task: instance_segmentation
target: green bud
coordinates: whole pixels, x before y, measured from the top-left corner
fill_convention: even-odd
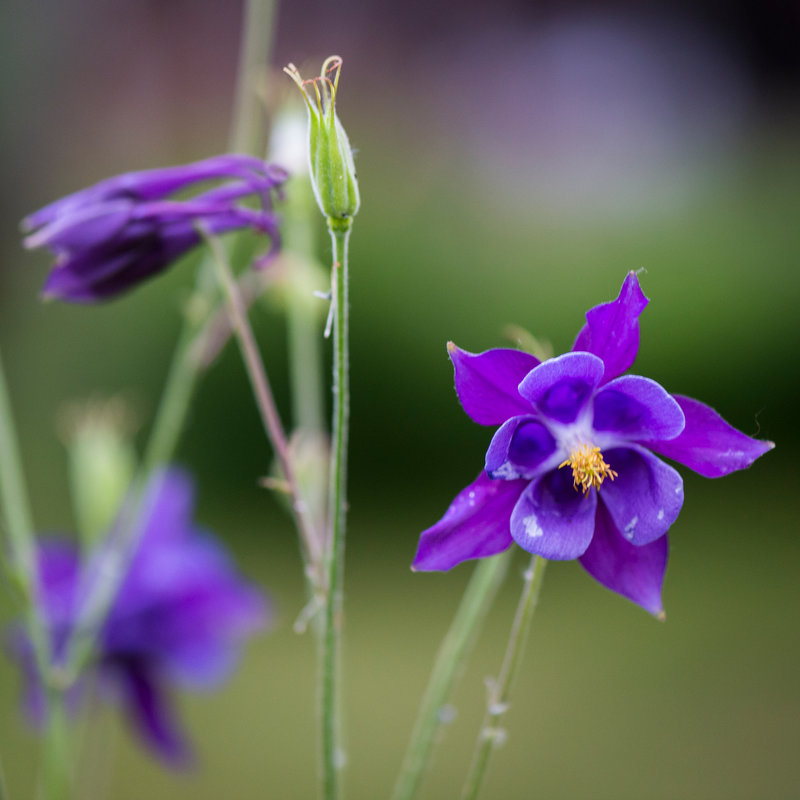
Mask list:
[[[69,454],[69,471],[75,517],[81,541],[87,549],[95,545],[110,529],[131,483],[136,465],[135,451],[128,437],[132,428],[131,414],[121,398],[117,397],[103,401],[93,401],[68,409],[63,418],[63,427]]]
[[[352,152],[347,135],[335,112],[335,104],[342,59],[337,56],[330,56],[323,64],[320,76],[309,80],[303,80],[294,64],[289,64],[284,70],[302,91],[309,113],[309,164],[312,187],[320,210],[329,220],[350,220],[358,211],[360,200]]]

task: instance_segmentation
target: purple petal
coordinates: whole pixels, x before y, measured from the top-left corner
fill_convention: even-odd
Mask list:
[[[469,353],[448,342],[447,349],[454,366],[456,391],[463,408],[474,422],[484,425],[500,425],[512,416],[530,413],[530,407],[518,393],[518,387],[524,376],[540,363],[535,357],[522,351],[509,349],[494,349],[477,354]]]
[[[494,555],[508,548],[512,543],[509,520],[514,506],[528,482],[491,480],[482,472],[474,483],[468,486],[457,495],[441,520],[421,534],[417,554],[411,568],[416,571],[445,571],[465,560]]]
[[[573,350],[590,352],[601,358],[605,364],[604,384],[620,375],[632,365],[638,352],[639,340],[639,328],[638,317],[649,302],[642,292],[636,275],[632,270],[625,278],[619,295],[616,300],[596,306],[586,313],[587,322],[580,331],[574,343]]]
[[[548,360],[529,372],[519,385],[519,393],[533,404],[536,409],[549,418],[565,424],[573,422],[585,406],[603,376],[603,362],[597,357],[589,353],[572,352]]]
[[[66,539],[49,538],[40,540],[37,549],[40,600],[41,608],[50,626],[54,628],[66,627],[72,622],[77,596],[77,591],[81,572],[80,555],[75,542]]]
[[[609,450],[603,454],[610,467],[618,473],[614,480],[607,479],[600,490],[602,498],[616,525],[626,539],[637,546],[646,545],[663,535],[677,518],[683,503],[683,483],[679,474],[672,468],[642,448],[627,447]]]
[[[108,651],[145,653],[169,670],[171,676],[187,686],[195,688],[216,685],[229,675],[238,658],[239,645],[244,638],[264,628],[268,620],[267,606],[263,595],[237,576],[220,546],[208,537],[197,537],[190,546],[169,545],[151,553],[147,563],[147,573],[140,572],[123,589],[118,608],[105,631],[104,644]]]
[[[661,599],[661,593],[668,555],[668,539],[666,535],[646,545],[637,546],[627,541],[618,530],[601,497],[597,507],[594,536],[589,547],[579,560],[588,573],[607,588],[627,598],[654,615],[663,618],[664,614]]]
[[[57,251],[78,251],[95,247],[116,236],[129,221],[134,211],[134,205],[128,200],[120,200],[83,208],[68,216],[61,217],[27,237],[24,241],[25,248],[34,248],[45,246]]]
[[[680,406],[658,383],[648,378],[630,375],[620,377],[609,383],[597,393],[594,399],[594,409],[593,428],[597,431],[609,432],[623,440],[672,439],[683,430],[685,422]]]
[[[252,184],[252,191],[262,191],[265,184],[276,187],[286,180],[287,174],[282,168],[267,164],[252,156],[228,154],[185,165],[127,173],[109,178],[58,200],[29,215],[22,223],[25,230],[32,230],[51,223],[61,216],[74,214],[79,210],[110,200],[124,198],[143,201],[158,200],[199,181],[237,178]]]
[[[192,528],[191,523],[195,495],[193,481],[187,473],[179,469],[171,468],[156,473],[149,481],[146,495],[142,505],[143,524],[145,528],[144,539],[140,544],[142,548],[151,547],[155,544],[185,538]]]
[[[517,544],[527,551],[551,560],[567,560],[577,558],[585,552],[592,538],[597,497],[594,490],[585,495],[573,488],[572,476],[569,470],[556,469],[532,482],[522,494],[511,515],[511,533]]]
[[[146,666],[135,661],[129,661],[113,666],[113,675],[117,680],[122,691],[122,700],[131,722],[146,744],[160,757],[172,766],[183,766],[190,760],[190,752],[186,741],[179,727],[164,688]],[[112,668],[106,668],[110,673]]]
[[[42,296],[75,302],[92,302],[104,297],[103,287],[113,286],[115,294],[135,282],[132,275],[141,270],[143,263],[153,264],[153,273],[166,266],[167,260],[162,257],[153,258],[153,243],[146,240],[131,248],[113,252],[93,250],[77,254],[67,259],[61,260],[50,273],[42,289]]]
[[[705,477],[716,478],[750,466],[756,459],[773,448],[774,443],[749,437],[731,426],[712,408],[694,399],[678,395],[673,395],[685,415],[686,423],[683,432],[675,438],[665,441],[648,441],[645,446],[686,466]]]
[[[540,466],[556,451],[556,443],[552,435],[542,423],[530,416],[519,416],[506,421],[495,434],[486,453],[485,468],[490,478],[508,480],[523,478],[530,479],[537,476]]]

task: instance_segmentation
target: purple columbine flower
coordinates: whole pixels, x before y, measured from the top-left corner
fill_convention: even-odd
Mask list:
[[[465,560],[495,555],[515,542],[528,552],[553,560],[577,559],[597,581],[656,615],[663,616],[661,591],[668,555],[667,531],[678,516],[683,502],[683,483],[679,474],[652,453],[666,456],[707,477],[718,477],[745,468],[775,445],[753,439],[730,426],[714,410],[694,399],[670,394],[651,378],[622,374],[633,364],[639,345],[638,317],[648,302],[633,271],[625,279],[618,299],[591,309],[570,353],[542,362],[522,351],[498,348],[475,355],[448,344],[455,371],[456,392],[465,411],[477,424],[498,426],[486,454],[484,471],[456,497],[441,520],[422,533],[413,566],[414,570],[447,570]]]
[[[286,181],[287,173],[282,168],[245,155],[222,155],[188,165],[130,173],[113,177],[48,205],[22,220],[23,230],[31,232],[23,242],[27,248],[47,247],[55,254],[56,262],[43,288],[44,296],[71,302],[91,303],[114,297],[161,271],[200,242],[196,227],[200,223],[213,235],[249,227],[270,237],[271,248],[264,260],[274,253],[279,245],[277,217],[271,209],[272,194]],[[222,185],[207,190],[189,199],[170,199],[175,193],[208,181],[225,181]],[[249,208],[240,202],[250,196],[258,199],[260,208]]]
[[[139,537],[125,577],[100,636],[96,661],[91,665],[99,692],[120,702],[137,732],[152,750],[170,764],[179,765],[189,760],[190,750],[175,716],[170,699],[171,687],[206,688],[219,684],[234,666],[242,639],[265,627],[268,612],[263,594],[240,578],[221,543],[192,523],[193,489],[188,475],[173,469],[152,477],[143,501]],[[76,546],[68,540],[46,539],[39,544],[39,564],[42,611],[50,629],[57,664],[63,657],[67,638],[73,633],[83,598],[97,568],[104,569],[97,558],[83,563]],[[12,640],[12,651],[26,674],[26,709],[35,722],[45,715],[44,699],[28,640],[18,631]],[[84,680],[71,691],[70,705],[78,704],[86,690]]]

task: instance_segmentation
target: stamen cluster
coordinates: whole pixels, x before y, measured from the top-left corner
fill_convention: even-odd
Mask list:
[[[594,447],[589,444],[584,443],[570,453],[570,457],[558,465],[560,469],[566,466],[571,466],[573,475],[573,486],[576,491],[581,487],[585,496],[592,487],[599,489],[606,477],[613,481],[619,475],[605,461],[599,447]]]

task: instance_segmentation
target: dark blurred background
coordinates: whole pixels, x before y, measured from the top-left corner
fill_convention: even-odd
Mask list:
[[[788,2],[458,2],[318,2],[285,2],[279,12],[273,65],[293,61],[311,73],[333,51],[345,57],[338,106],[357,154],[363,203],[352,240],[353,431],[346,646],[350,797],[387,796],[433,656],[472,567],[444,575],[409,574],[417,537],[478,472],[490,432],[472,424],[456,404],[445,341],[476,351],[503,344],[504,326],[517,323],[562,351],[568,349],[588,307],[615,297],[626,271],[636,268],[651,303],[642,318],[642,346],[635,370],[716,407],[734,426],[779,445],[748,472],[714,482],[687,475],[686,506],[673,530],[664,626],[592,582],[575,563],[551,565],[508,720],[509,740],[493,763],[487,798],[799,798],[796,762],[800,715],[798,605],[797,395],[800,286],[800,5]],[[4,1],[0,8],[0,169],[0,333],[38,526],[46,531],[72,528],[65,455],[55,420],[67,401],[123,391],[134,398],[147,434],[179,325],[178,306],[193,281],[189,262],[113,304],[89,308],[38,302],[49,259],[21,249],[17,221],[50,200],[118,172],[191,161],[225,150],[242,13],[238,3],[200,0]],[[200,520],[219,532],[274,599],[275,627],[249,649],[234,680],[219,694],[179,699],[198,752],[198,769],[186,775],[169,775],[136,748],[111,715],[90,728],[86,797],[95,797],[107,766],[112,798],[310,797],[313,790],[313,642],[290,629],[304,602],[301,572],[290,525],[256,481],[270,466],[238,356],[232,348],[201,385],[178,458],[198,476]],[[524,562],[519,556],[455,698],[456,711],[422,796],[455,797],[477,730],[486,676],[498,669]],[[30,796],[36,759],[36,738],[19,722],[16,678],[6,663],[0,665],[0,755],[12,798]],[[281,316],[264,305],[255,321],[276,386],[286,385],[285,333]]]

